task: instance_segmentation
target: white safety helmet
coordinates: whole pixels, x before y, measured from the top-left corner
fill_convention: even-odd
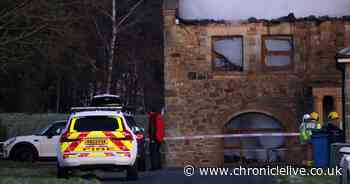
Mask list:
[[[312,118],[309,114],[305,114],[303,117],[303,121],[306,121],[311,119]]]

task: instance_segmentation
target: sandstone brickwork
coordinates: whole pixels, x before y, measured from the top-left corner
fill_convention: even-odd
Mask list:
[[[345,101],[345,122],[348,122],[345,125],[346,130],[349,130],[347,131],[346,132],[346,141],[349,142],[350,140],[350,127],[348,123],[349,121],[350,123],[350,64],[346,64],[345,67],[345,79],[344,83],[345,93]]]
[[[341,72],[337,70],[335,55],[340,49],[350,46],[350,22],[345,20],[314,21],[276,22],[263,21],[254,23],[244,22],[209,22],[204,24],[194,23],[185,23],[180,20],[176,20],[176,9],[167,8],[163,9],[164,38],[164,60],[166,125],[166,136],[175,136],[210,134],[222,134],[226,123],[239,114],[246,112],[261,112],[272,116],[280,121],[287,132],[296,132],[303,113],[313,110],[313,100],[312,89],[316,87],[321,88],[341,88]],[[219,166],[223,164],[223,139],[214,139],[213,140],[169,141],[165,145],[166,156],[165,161],[168,166],[181,166],[189,163],[197,165]],[[244,48],[244,72],[217,72],[212,69],[212,47],[211,40],[213,36],[227,36],[230,35],[238,35],[243,36]],[[263,71],[261,48],[263,35],[292,35],[294,44],[294,65],[289,70],[275,71]]]

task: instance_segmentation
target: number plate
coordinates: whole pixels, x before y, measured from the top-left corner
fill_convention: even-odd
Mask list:
[[[89,139],[85,141],[85,145],[106,145],[107,141],[106,143],[106,140],[102,139]]]
[[[81,150],[84,151],[92,152],[95,151],[110,151],[110,149],[106,147],[85,147]]]

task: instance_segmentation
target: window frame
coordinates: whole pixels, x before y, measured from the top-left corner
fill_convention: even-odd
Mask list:
[[[244,36],[242,35],[214,35],[212,36],[211,37],[211,57],[212,71],[216,72],[217,73],[234,73],[241,74],[245,72],[245,62],[244,49],[245,51],[244,42]],[[219,68],[215,66],[215,62],[214,59],[216,58],[216,54],[214,51],[214,42],[219,40],[223,40],[226,38],[239,38],[241,39],[242,51],[242,70],[225,70],[219,69]]]
[[[294,68],[294,39],[293,35],[287,34],[278,34],[274,35],[262,35],[261,44],[262,51],[261,54],[261,63],[263,71],[292,71]],[[274,38],[283,38],[291,41],[291,47],[290,51],[270,51],[267,49],[266,42],[268,39],[274,40]],[[290,64],[283,66],[269,66],[266,64],[267,58],[268,55],[275,56],[289,56],[290,58]]]

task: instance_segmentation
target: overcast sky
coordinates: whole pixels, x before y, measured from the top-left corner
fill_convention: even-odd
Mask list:
[[[217,19],[234,20],[247,19],[251,17],[271,19],[285,16],[292,12],[294,13],[296,17],[305,17],[310,15],[323,16],[323,15],[336,16],[350,15],[350,0],[180,0],[179,9],[181,17],[187,19]]]

